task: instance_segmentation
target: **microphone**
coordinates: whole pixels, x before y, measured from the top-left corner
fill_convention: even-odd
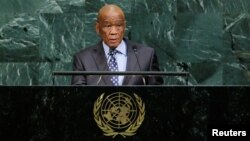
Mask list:
[[[110,53],[108,53],[107,61],[106,61],[104,68],[103,66],[103,71],[105,71],[108,63],[107,62],[108,61],[110,57]],[[96,85],[100,85],[99,84],[103,76],[101,75],[98,79],[97,83],[96,84]]]
[[[139,61],[138,57],[137,53],[138,55],[137,49],[134,45],[132,48],[133,48],[134,53],[136,57],[136,60],[139,67],[140,71],[142,71]],[[143,75],[142,77],[143,85],[146,85],[145,77]]]

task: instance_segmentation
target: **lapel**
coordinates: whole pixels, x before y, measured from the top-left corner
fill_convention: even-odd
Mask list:
[[[102,45],[102,42],[100,42],[95,46],[94,47],[92,51],[92,55],[95,61],[96,65],[98,71],[109,71],[106,59],[105,53]],[[103,77],[102,75],[102,80],[103,80],[105,85],[112,85],[112,82],[110,81],[111,77],[110,75],[104,75]]]
[[[125,39],[125,40],[127,47],[127,60],[126,71],[136,71],[136,66],[138,62],[137,61],[134,50],[133,51],[133,46],[136,46],[129,41]],[[129,80],[133,77],[129,75],[128,75],[124,77],[123,85],[127,85],[129,84]]]

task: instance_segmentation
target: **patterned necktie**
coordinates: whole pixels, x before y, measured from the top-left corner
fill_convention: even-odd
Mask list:
[[[114,49],[110,49],[109,52],[110,58],[108,63],[109,69],[109,70],[113,72],[118,71],[118,65],[116,60],[115,55],[117,52],[118,51]],[[119,85],[118,81],[118,77],[119,76],[115,75],[111,77],[111,82],[114,84],[112,85],[118,86]]]

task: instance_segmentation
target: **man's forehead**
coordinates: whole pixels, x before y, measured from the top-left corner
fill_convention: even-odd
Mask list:
[[[103,22],[123,22],[126,21],[122,18],[119,19],[115,18],[107,18],[109,19],[104,19]]]
[[[125,16],[122,10],[118,7],[114,5],[109,5],[105,6],[99,11],[98,16],[98,20],[104,21],[105,20],[115,20],[113,19],[123,20],[123,21],[125,20]]]
[[[98,15],[99,15],[108,14],[106,13],[112,14],[112,13],[124,15],[124,14],[121,8],[115,5],[111,5],[113,4],[109,5],[106,5],[101,8],[98,13]]]
[[[102,13],[100,17],[105,20],[106,19],[121,19],[121,20],[125,19],[124,15],[122,13],[116,12],[105,12],[107,13]]]

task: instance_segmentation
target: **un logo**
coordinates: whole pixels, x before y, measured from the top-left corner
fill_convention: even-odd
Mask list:
[[[145,114],[145,106],[141,99],[138,95],[134,94],[133,97],[125,93],[121,92],[117,92],[108,95],[102,94],[96,101],[94,105],[93,114],[94,112],[94,119],[98,126],[104,133],[104,135],[109,136],[115,137],[118,135],[120,135],[124,137],[129,136],[135,135],[137,130],[143,122]]]

